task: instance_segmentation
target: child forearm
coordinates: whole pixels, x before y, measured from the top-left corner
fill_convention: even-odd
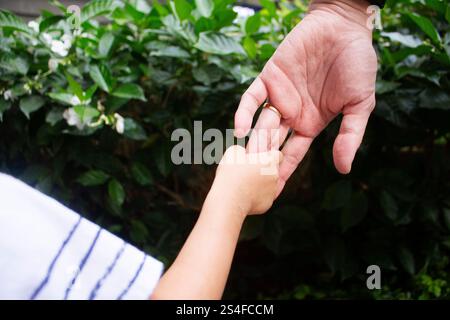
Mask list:
[[[235,249],[243,222],[247,213],[244,208],[240,208],[228,195],[229,190],[218,185],[214,185],[207,197],[198,220],[181,251],[173,264],[163,277],[152,295],[152,299],[221,299],[231,265]]]
[[[212,187],[204,203],[203,209],[195,226],[175,261],[160,281],[151,298],[156,299],[220,299],[226,283],[241,228],[246,216],[250,214],[260,214],[266,212],[272,204],[275,198],[278,179],[278,164],[282,158],[281,153],[275,150],[253,155],[247,154],[244,148],[239,146],[233,146],[228,148],[216,171],[216,176]],[[267,171],[267,165],[276,171]]]

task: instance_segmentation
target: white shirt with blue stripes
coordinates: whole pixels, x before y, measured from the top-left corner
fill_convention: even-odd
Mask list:
[[[55,200],[43,194],[14,178],[0,173],[0,299],[148,299],[162,274],[163,264],[93,223],[81,217]]]

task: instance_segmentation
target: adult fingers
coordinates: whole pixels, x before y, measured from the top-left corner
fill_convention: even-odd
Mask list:
[[[369,99],[353,107],[344,109],[344,116],[342,120],[339,133],[335,140],[333,148],[333,157],[335,166],[338,171],[343,174],[349,173],[356,153],[362,141],[370,114],[374,107],[375,103],[374,96]]]
[[[302,97],[300,94],[299,90],[295,84],[295,75],[290,71],[288,66],[285,61],[286,59],[286,54],[282,55],[283,51],[277,51],[274,55],[268,62],[261,73],[260,77],[265,84],[270,104],[278,110],[284,120],[291,124],[296,120],[302,106]]]
[[[285,183],[298,166],[304,157],[310,146],[313,140],[313,138],[300,135],[298,133],[294,133],[288,140],[282,150],[283,155],[283,159],[281,163],[280,162],[279,175],[278,190],[277,195],[279,195],[284,187]]]
[[[267,90],[264,83],[259,76],[257,77],[250,86],[241,97],[241,101],[235,114],[235,136],[239,138],[243,138],[249,131],[251,127],[254,115],[259,106],[265,101],[268,95]]]

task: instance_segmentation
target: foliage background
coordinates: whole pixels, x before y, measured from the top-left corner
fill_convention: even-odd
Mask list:
[[[232,128],[232,117],[242,92],[268,59],[284,36],[304,15],[307,4],[300,1],[275,3],[261,0],[262,10],[252,17],[237,19],[232,7],[234,0],[175,0],[165,5],[138,0],[98,0],[89,2],[81,11],[81,32],[73,33],[74,16],[55,0],[60,13],[43,12],[36,25],[28,25],[7,11],[0,11],[0,170],[20,178],[169,264],[176,255],[194,222],[214,174],[213,166],[175,166],[170,162],[171,132],[180,127],[192,129],[193,120],[203,120],[203,127]],[[404,0],[391,2],[382,12],[383,30],[374,31],[374,42],[379,58],[376,107],[351,174],[341,177],[333,167],[331,149],[341,119],[336,120],[318,139],[274,206],[265,216],[248,218],[243,231],[225,296],[229,298],[291,298],[300,299],[341,298],[448,298],[450,294],[449,252],[450,246],[450,117],[450,6],[447,0]],[[377,263],[382,269],[382,290],[366,290],[366,267]]]

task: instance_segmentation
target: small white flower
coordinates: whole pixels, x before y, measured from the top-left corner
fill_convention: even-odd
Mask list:
[[[93,34],[85,32],[84,32],[80,34],[81,37],[91,39],[96,39],[96,38]]]
[[[67,34],[64,34],[61,38],[62,41],[66,49],[69,49],[71,47],[72,43],[72,39],[73,39],[71,35]]]
[[[5,100],[12,100],[12,91],[10,90],[6,90],[3,94]]]
[[[54,71],[56,71],[58,67],[59,64],[59,60],[58,59],[50,58],[48,62],[48,64],[49,70]]]
[[[239,18],[245,18],[254,15],[255,11],[256,10],[247,7],[239,6],[234,6],[233,9],[238,15]]]
[[[52,40],[51,45],[51,50],[59,55],[64,57],[65,56],[68,54],[68,49],[66,45],[61,41],[57,40]]]
[[[72,126],[76,126],[79,130],[82,130],[84,126],[84,123],[83,123],[78,115],[73,108],[69,108],[65,110],[63,114],[63,118],[67,121],[68,125]]]
[[[82,104],[81,103],[81,102],[79,98],[75,95],[74,94],[70,100],[70,104],[74,106]]]
[[[35,21],[29,21],[28,26],[29,27],[35,32],[38,33],[39,31],[39,24]]]
[[[52,36],[49,34],[44,32],[42,35],[42,37],[44,41],[47,45],[51,45],[51,44],[53,40]]]
[[[115,128],[116,130],[119,134],[123,134],[124,132],[125,126],[124,122],[124,118],[120,115],[116,113],[115,112],[114,116],[116,120],[115,124]]]

